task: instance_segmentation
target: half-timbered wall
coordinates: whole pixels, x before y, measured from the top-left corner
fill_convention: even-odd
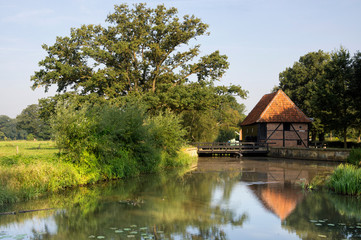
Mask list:
[[[267,142],[270,143],[270,146],[279,147],[308,147],[308,123],[267,123]]]

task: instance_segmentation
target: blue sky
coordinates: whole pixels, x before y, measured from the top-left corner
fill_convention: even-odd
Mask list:
[[[0,114],[15,117],[28,105],[37,103],[37,99],[45,97],[54,93],[45,94],[42,88],[32,91],[30,77],[39,69],[38,62],[44,58],[46,53],[41,47],[43,43],[50,45],[54,43],[57,36],[68,36],[71,27],[78,27],[84,24],[104,24],[105,17],[112,11],[115,4],[145,2],[151,7],[161,4],[178,8],[180,17],[186,14],[193,14],[209,25],[210,36],[198,39],[203,55],[218,50],[229,57],[230,67],[220,84],[228,85],[231,83],[240,85],[249,92],[249,97],[245,100],[239,100],[240,103],[245,103],[248,113],[263,95],[270,92],[274,85],[278,85],[278,75],[302,56],[309,52],[318,50],[331,51],[339,49],[341,45],[353,53],[361,49],[361,0],[355,0],[291,0],[175,0],[125,1],[103,0],[35,0],[31,1],[23,0],[14,0],[10,1],[0,0],[0,110]]]

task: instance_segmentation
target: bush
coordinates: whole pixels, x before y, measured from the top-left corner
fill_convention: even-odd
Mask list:
[[[228,127],[226,128],[221,128],[219,131],[219,133],[217,139],[214,141],[219,142],[226,142],[230,140],[235,139],[238,137],[236,133],[234,133],[239,131],[239,129],[232,127]]]
[[[99,179],[119,178],[136,175],[142,172],[154,172],[173,164],[169,162],[176,158],[179,150],[184,143],[184,138],[185,132],[181,127],[179,118],[170,112],[151,117],[147,116],[145,109],[137,104],[129,104],[121,108],[105,104],[101,106],[93,106],[85,104],[81,106],[70,102],[64,102],[57,107],[57,113],[52,122],[52,126],[55,131],[55,139],[65,160],[76,165],[83,175],[94,175],[88,179],[92,181]]]
[[[156,116],[148,118],[146,123],[149,127],[149,131],[151,139],[150,140],[159,148],[163,150],[172,157],[176,156],[181,147],[185,145],[184,137],[186,132],[182,127],[180,118],[169,110],[168,109],[165,113],[161,113]]]
[[[353,165],[347,164],[346,165],[340,164],[335,170],[331,176],[330,175],[330,180],[328,184],[329,188],[331,189],[337,193],[348,195],[361,195],[361,168],[357,168],[357,167]]]
[[[361,149],[359,148],[357,149],[353,149],[351,150],[349,155],[347,159],[347,162],[357,166],[360,167],[361,165]]]
[[[29,141],[33,141],[35,137],[34,136],[34,135],[30,133],[30,134],[27,135],[26,139]]]

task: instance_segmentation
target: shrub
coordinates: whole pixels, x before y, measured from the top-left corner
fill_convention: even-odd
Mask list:
[[[234,132],[237,132],[239,129],[232,127],[224,127],[219,130],[219,133],[217,139],[214,141],[219,142],[226,142],[232,139],[236,139],[237,138],[237,134]]]
[[[148,117],[144,108],[136,104],[130,104],[126,105],[121,108],[107,104],[100,106],[92,106],[85,104],[81,106],[70,102],[64,102],[57,106],[57,113],[52,122],[52,126],[55,131],[55,139],[65,160],[76,165],[83,176],[88,175],[94,175],[88,179],[95,182],[96,179],[119,178],[136,175],[142,172],[154,172],[166,166],[173,165],[170,161],[177,157],[179,149],[185,143],[183,139],[185,132],[182,128],[180,123],[180,119],[169,111],[154,117]]]
[[[27,135],[26,139],[29,141],[33,141],[35,137],[34,136],[34,135],[30,133],[30,134]]]
[[[331,176],[330,175],[330,180],[328,184],[329,188],[336,192],[337,193],[349,195],[361,195],[361,168],[357,168],[357,167],[353,165],[347,164],[346,165],[340,164],[335,170]]]
[[[359,148],[357,149],[353,149],[351,150],[349,155],[347,159],[347,162],[357,166],[360,167],[361,165],[361,149]]]
[[[181,119],[172,112],[168,110],[164,112],[166,113],[161,113],[154,117],[148,118],[147,122],[149,129],[151,140],[158,148],[160,148],[172,157],[176,156],[179,151],[181,147],[185,145],[185,141],[184,138],[186,134],[186,130],[182,128]]]

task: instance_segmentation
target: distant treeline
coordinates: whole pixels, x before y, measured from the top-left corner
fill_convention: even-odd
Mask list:
[[[31,140],[37,139],[38,140],[47,140],[51,138],[51,134],[50,127],[49,123],[40,118],[39,113],[40,113],[38,104],[32,104],[27,107],[14,119],[9,117],[5,115],[0,115],[0,140],[20,140],[24,139]]]

